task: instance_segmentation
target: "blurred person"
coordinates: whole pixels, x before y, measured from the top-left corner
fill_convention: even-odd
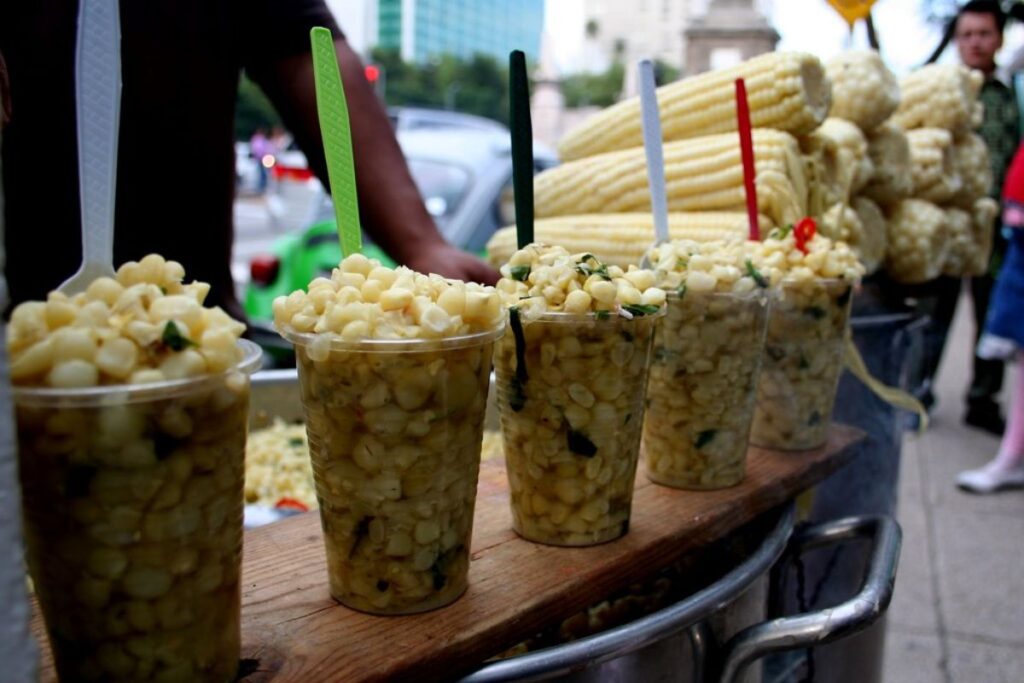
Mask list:
[[[269,170],[264,163],[264,159],[270,151],[270,142],[263,128],[257,128],[250,139],[249,145],[250,155],[257,163],[258,177],[258,192],[262,195],[266,190],[269,177]]]
[[[244,320],[230,271],[233,236],[234,117],[240,71],[244,70],[267,94],[325,186],[328,182],[316,107],[309,30],[318,24],[332,29],[349,105],[362,224],[374,241],[398,262],[420,271],[493,284],[499,275],[490,267],[446,242],[427,213],[383,107],[364,76],[363,68],[322,0],[155,0],[121,3],[122,95],[116,207],[115,265],[155,252],[183,263],[190,277],[213,285],[207,301]],[[58,0],[0,3],[0,49],[10,72],[11,117],[3,136],[2,161],[6,224],[7,278],[12,305],[28,299],[42,299],[80,266],[81,248],[74,87],[77,3]],[[176,163],[166,163],[168,150]]]
[[[1017,150],[1007,176],[1003,197],[1004,202],[1002,216],[1007,246],[1004,262],[992,294],[985,327],[978,344],[976,352],[979,357],[992,360],[1024,359],[1024,236],[1024,145]],[[1004,488],[1024,486],[1024,370],[1019,364],[1009,400],[1008,422],[996,457],[983,467],[963,472],[956,478],[957,485],[968,491],[978,493],[990,493]]]
[[[946,33],[955,42],[963,65],[982,71],[986,78],[979,95],[984,108],[984,118],[978,132],[988,147],[994,180],[989,194],[998,201],[1007,168],[1020,139],[1020,115],[1014,90],[1010,83],[998,74],[995,56],[1003,43],[1003,32],[1008,18],[996,0],[972,0],[962,6]],[[925,393],[922,400],[929,409],[934,402],[931,387],[938,369],[963,284],[960,278],[941,277],[927,288],[935,301],[930,313],[931,321],[925,331],[924,370]],[[973,358],[972,375],[966,398],[965,424],[999,435],[1006,426],[997,399],[1003,384],[1004,365],[1001,360],[981,358],[975,354]],[[1006,247],[998,222],[993,225],[993,249],[988,274],[969,279],[969,291],[973,305],[976,341],[983,329],[990,296]],[[945,45],[941,45],[929,61],[937,59]]]

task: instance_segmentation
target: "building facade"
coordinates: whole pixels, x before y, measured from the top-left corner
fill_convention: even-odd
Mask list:
[[[483,53],[504,62],[513,49],[522,49],[531,61],[538,60],[544,16],[544,0],[377,0],[377,46],[384,48],[399,49],[404,60],[423,63],[440,54],[450,54],[464,58]]]
[[[685,52],[684,35],[692,10],[693,0],[584,0],[585,42],[584,50],[589,71],[600,72],[607,68],[613,59],[619,59],[627,65],[644,58],[657,59],[680,69],[684,67],[683,61]]]

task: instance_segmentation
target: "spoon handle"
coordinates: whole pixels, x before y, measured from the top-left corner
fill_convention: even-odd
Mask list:
[[[668,242],[669,235],[662,141],[662,137],[653,66],[651,60],[643,59],[638,64],[643,136],[646,157],[651,204],[657,243]]]
[[[120,29],[118,0],[80,0],[75,66],[78,162],[83,240],[83,262],[111,266],[113,262],[113,236],[121,88]]]

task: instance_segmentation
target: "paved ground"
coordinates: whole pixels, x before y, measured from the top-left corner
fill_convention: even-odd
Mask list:
[[[998,439],[962,426],[962,394],[967,382],[972,328],[968,321],[969,301],[961,301],[952,338],[938,380],[938,404],[930,430],[922,437],[908,435],[904,443],[900,492],[899,518],[904,530],[904,544],[893,601],[890,608],[885,667],[886,683],[1019,683],[1024,681],[1024,491],[1011,491],[992,496],[974,496],[957,491],[952,481],[958,471],[983,464],[997,451]]]

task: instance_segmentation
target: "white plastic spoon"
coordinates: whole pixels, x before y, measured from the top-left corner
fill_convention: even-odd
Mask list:
[[[649,59],[639,61],[638,67],[642,120],[641,119],[651,201],[651,206],[655,231],[655,241],[642,258],[642,267],[647,268],[651,266],[649,255],[652,250],[669,240],[668,215],[662,144],[662,135],[657,98],[653,64]]]
[[[121,84],[120,36],[118,0],[80,0],[75,65],[78,164],[80,191],[83,255],[82,266],[59,287],[66,294],[82,293],[95,278],[113,275],[113,238]]]

